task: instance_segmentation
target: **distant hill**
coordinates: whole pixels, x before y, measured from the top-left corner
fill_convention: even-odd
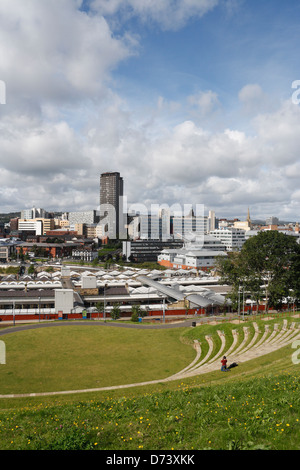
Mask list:
[[[21,213],[22,212],[13,212],[9,213],[0,213],[0,223],[7,223],[11,220],[10,219],[19,217],[20,219]]]

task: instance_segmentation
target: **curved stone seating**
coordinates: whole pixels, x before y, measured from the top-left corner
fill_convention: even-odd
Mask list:
[[[213,350],[214,344],[212,339],[211,336],[205,336],[206,341],[208,342],[209,348],[207,353],[205,357],[197,364],[192,367],[188,367],[188,370],[189,372],[199,368],[201,366],[207,362],[211,355]]]
[[[235,350],[235,354],[241,354],[245,352],[251,348],[253,347],[256,342],[260,332],[258,329],[258,327],[257,323],[253,322],[254,329],[255,331],[252,339],[249,344],[246,344],[243,348],[236,351]],[[249,334],[249,329],[248,331],[248,336]]]
[[[192,369],[194,365],[198,362],[201,356],[201,346],[198,340],[194,340],[194,347],[196,350],[196,356],[194,360],[186,367],[181,371],[178,373],[173,375],[174,379],[177,375],[180,375],[187,371]]]
[[[276,334],[277,334],[279,325],[278,324],[274,324],[274,327],[272,332],[270,336],[266,339],[265,344],[272,344],[272,343],[275,338]]]
[[[291,328],[286,328],[286,330],[284,334],[282,336],[278,341],[278,345],[279,344],[295,334],[295,322],[293,322],[290,327]]]
[[[209,360],[208,363],[208,364],[212,362],[222,355],[224,350],[226,346],[226,344],[224,332],[218,330],[217,332],[219,337],[220,337],[221,341],[221,348],[215,353],[214,357]]]
[[[169,378],[170,380],[198,375],[219,369],[221,366],[220,359],[224,355],[228,358],[230,363],[235,362],[244,362],[257,357],[267,354],[285,346],[293,342],[296,338],[300,338],[300,323],[293,322],[289,326],[287,320],[283,320],[281,329],[280,324],[275,323],[273,327],[269,324],[266,324],[263,329],[259,329],[257,323],[253,322],[254,333],[251,338],[250,327],[243,327],[242,332],[235,329],[232,330],[232,341],[229,341],[230,345],[226,342],[224,332],[217,330],[218,337],[222,340],[217,351],[214,346],[214,342],[212,336],[205,336],[205,340],[208,344],[208,350],[204,357],[202,357],[202,349],[199,341],[195,341],[194,345],[197,351],[196,356],[192,363],[182,370]],[[240,332],[243,336],[239,345],[238,344]]]
[[[238,353],[245,348],[248,341],[249,335],[249,328],[247,327],[243,327],[244,335],[244,337],[242,341],[238,347],[234,352],[236,354]]]
[[[237,342],[238,342],[238,331],[236,330],[232,330],[233,340],[233,341],[230,347],[227,351],[226,354],[229,355],[235,350]]]
[[[266,324],[265,327],[263,334],[259,341],[254,345],[254,348],[256,348],[260,346],[260,345],[266,341],[266,339],[270,333],[270,328],[269,324]]]

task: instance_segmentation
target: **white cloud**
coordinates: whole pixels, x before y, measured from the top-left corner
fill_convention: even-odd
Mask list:
[[[120,171],[124,179],[129,203],[188,204],[204,203],[207,207],[216,210],[217,215],[237,216],[249,205],[253,216],[283,215],[296,217],[300,209],[300,197],[298,188],[300,135],[300,107],[287,100],[276,107],[259,84],[246,84],[238,94],[241,107],[237,110],[245,123],[245,114],[251,118],[251,135],[239,126],[224,121],[224,126],[208,126],[223,110],[222,98],[213,89],[192,93],[181,101],[166,99],[159,89],[152,106],[141,103],[139,109],[134,108],[115,90],[111,71],[137,51],[137,43],[134,35],[115,36],[107,19],[111,15],[118,19],[123,15],[137,15],[143,21],[154,22],[164,29],[177,29],[193,17],[203,15],[220,2],[206,0],[165,1],[157,0],[98,0],[93,3],[98,12],[91,14],[79,10],[80,1],[64,0],[45,2],[38,0],[1,0],[0,5],[0,70],[7,87],[7,104],[0,107],[0,188],[0,203],[2,210],[21,209],[35,205],[50,210],[76,210],[97,208],[99,200],[99,176],[102,171]]]
[[[297,148],[300,119],[299,109],[294,109],[284,102],[277,112],[259,116],[256,121],[256,135],[249,136],[237,129],[226,129],[222,132],[216,133],[208,132],[191,121],[185,121],[161,133],[146,133],[142,126],[135,126],[135,132],[130,131],[127,138],[124,131],[117,149],[119,169],[125,177],[127,193],[130,201],[135,202],[184,203],[203,203],[208,207],[233,216],[244,207],[251,206],[253,215],[257,217],[265,217],[271,213],[276,214],[283,213],[290,216],[297,203],[297,178],[289,178],[292,173],[300,170],[297,154],[293,154],[292,162],[286,159],[280,144],[281,138],[285,139],[285,130],[293,122],[294,128],[289,145],[292,149]],[[278,125],[272,126],[281,117],[282,136],[277,133]],[[130,115],[128,115],[127,130],[131,129]],[[287,141],[282,147],[287,149]]]
[[[274,104],[272,101],[271,97],[269,97],[267,93],[265,93],[261,86],[257,84],[247,84],[240,90],[238,96],[243,108],[243,112],[250,116],[255,116],[260,113],[265,113],[270,111],[274,111]]]
[[[138,16],[144,22],[154,22],[164,29],[175,30],[180,28],[185,25],[190,18],[195,17],[201,17],[206,13],[214,8],[220,3],[219,0],[133,0],[93,0],[90,7],[104,15],[112,15],[118,12],[122,15],[125,20],[132,16]]]
[[[132,54],[135,43],[127,34],[125,38],[115,38],[105,19],[101,16],[90,16],[76,8],[81,2],[70,0],[53,0],[49,2],[42,2],[38,0],[1,0],[0,5],[0,67],[2,78],[7,86],[7,103],[19,106],[21,100],[26,100],[39,105],[41,101],[54,101],[58,106],[69,100],[79,100],[96,97],[105,92],[106,82],[111,71],[123,60],[127,58]]]
[[[201,115],[206,116],[210,114],[216,110],[220,105],[219,98],[218,100],[218,95],[214,92],[210,90],[206,92],[200,92],[194,95],[190,95],[187,99],[189,104],[190,104],[195,107],[199,111]]]

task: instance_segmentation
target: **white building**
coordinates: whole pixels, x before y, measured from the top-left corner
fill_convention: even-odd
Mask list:
[[[158,215],[152,214],[141,214],[134,216],[128,227],[128,234],[130,238],[134,240],[138,239],[145,240],[169,240],[172,238],[170,234],[170,217],[164,212]]]
[[[240,228],[226,227],[228,228],[216,229],[210,232],[211,235],[221,241],[221,243],[225,245],[227,251],[239,251],[242,247],[245,241],[245,230],[239,229]]]
[[[36,235],[42,235],[43,233],[43,225],[42,220],[38,220],[34,219],[26,220],[19,219],[18,224],[18,230],[21,231],[30,231],[35,232]]]
[[[94,224],[96,221],[96,212],[95,210],[91,210],[89,211],[73,212],[69,212],[68,217],[69,222],[70,226],[77,224]]]
[[[208,217],[204,216],[194,216],[183,216],[182,217],[174,216],[173,221],[173,229],[174,239],[177,239],[190,233],[207,234],[209,230],[209,221]]]
[[[191,269],[194,268],[202,270],[206,270],[212,268],[216,265],[216,258],[219,256],[226,256],[226,251],[206,250],[188,250],[183,248],[179,250],[169,249],[164,249],[158,257],[158,263],[164,266],[171,268]]]
[[[46,212],[44,209],[40,208],[35,208],[35,207],[31,209],[26,209],[21,211],[21,219],[27,219],[25,220],[31,219],[42,218],[46,218],[47,213]]]
[[[219,256],[227,256],[226,251],[226,247],[215,237],[208,235],[199,236],[192,234],[185,239],[185,243],[183,248],[175,249],[163,249],[158,258],[158,263],[169,268],[175,268],[190,269],[194,268],[202,270],[206,270],[214,267],[216,263],[216,258]]]
[[[16,246],[21,243],[21,241],[16,239],[2,238],[4,239],[0,239],[0,262],[7,262],[10,260],[11,256],[15,254],[16,252]]]
[[[208,222],[208,230],[209,232],[215,230],[216,226],[216,222],[215,213],[214,211],[209,211]]]

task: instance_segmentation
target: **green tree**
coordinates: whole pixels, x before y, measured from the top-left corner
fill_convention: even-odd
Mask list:
[[[35,274],[35,270],[34,265],[30,265],[28,269],[28,274],[31,274],[29,275],[34,274]]]
[[[22,261],[24,261],[24,251],[22,245],[19,250],[19,256]]]
[[[239,288],[243,287],[246,293],[250,294],[258,302],[263,295],[265,301],[265,309],[268,310],[269,305],[278,306],[280,307],[284,298],[292,295],[296,296],[300,294],[300,283],[299,279],[300,269],[300,246],[293,236],[286,235],[277,231],[265,231],[247,240],[239,253],[230,253],[228,257],[224,259],[219,258],[217,267],[221,277],[221,282],[230,284],[233,287],[229,297],[236,303],[238,296]]]
[[[140,317],[142,318],[147,315],[147,312],[143,310],[142,309],[140,305],[133,305],[131,311],[132,309],[132,313],[131,320],[134,321],[138,321],[139,316]]]
[[[98,314],[101,313],[105,312],[104,311],[104,303],[100,301],[99,300],[96,304],[96,308],[98,312]]]
[[[113,308],[111,312],[111,318],[114,320],[116,320],[120,318],[121,314],[120,306],[117,303]]]

